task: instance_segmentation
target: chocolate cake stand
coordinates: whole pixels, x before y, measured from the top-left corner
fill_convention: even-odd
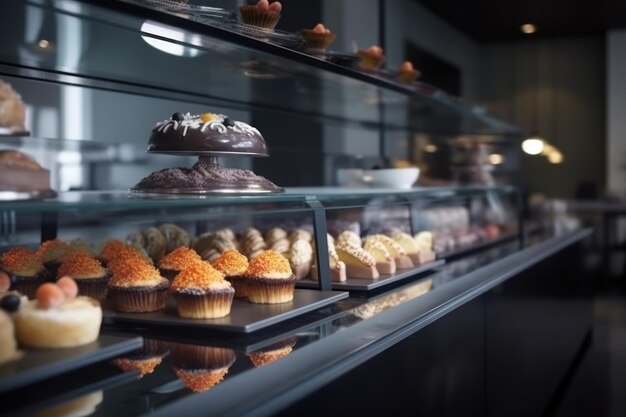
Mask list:
[[[215,195],[252,195],[280,193],[285,191],[263,177],[257,176],[251,171],[242,169],[222,167],[217,160],[218,152],[204,153],[193,153],[199,156],[198,161],[191,169],[183,168],[172,168],[156,172],[147,177],[129,191],[132,195],[144,197],[157,196],[161,197],[165,194],[178,195],[206,196]],[[180,152],[157,152],[162,153],[180,154]],[[224,156],[236,154],[225,152]],[[242,153],[241,155],[250,155]]]

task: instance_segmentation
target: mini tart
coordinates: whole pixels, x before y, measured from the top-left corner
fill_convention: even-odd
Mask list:
[[[57,271],[62,261],[62,258],[71,251],[69,244],[59,239],[54,239],[42,243],[37,252],[37,256],[39,256],[43,263],[45,268],[49,271],[51,277],[57,277]]]
[[[10,277],[12,282],[12,288],[30,298],[34,298],[38,287],[49,279],[50,275],[35,252],[23,247],[11,248],[0,257],[0,269],[7,273]]]
[[[273,30],[276,26],[281,17],[281,15],[279,11],[270,10],[269,8],[260,7],[260,4],[264,2],[261,0],[259,4],[251,5],[245,5],[240,7],[240,11],[243,23],[259,27],[264,29]]]
[[[371,254],[359,247],[344,245],[335,247],[340,260],[345,263],[347,276],[351,278],[372,279],[377,279],[380,275],[378,270],[376,267],[376,261]]]
[[[249,265],[247,257],[246,257],[235,249],[231,249],[224,252],[216,259],[212,266],[223,274],[226,280],[230,282],[235,291],[235,298],[247,298],[245,281],[242,278]]]
[[[323,51],[333,42],[336,37],[336,35],[327,30],[323,25],[319,24],[313,29],[304,29],[300,32],[305,41],[307,49],[319,50]]]
[[[254,352],[249,353],[248,356],[252,363],[256,367],[261,367],[273,362],[291,353],[298,339],[294,337],[280,342],[276,343]]]
[[[159,270],[162,276],[171,281],[178,274],[187,267],[197,262],[202,262],[202,258],[192,249],[185,247],[179,247],[160,260],[159,265]]]
[[[117,311],[132,313],[137,313],[157,311],[164,308],[168,292],[169,281],[161,276],[156,268],[146,263],[136,259],[129,259],[126,261],[119,261],[116,265],[111,279],[108,284],[108,297]]]
[[[243,280],[246,286],[246,293],[250,302],[264,304],[274,304],[286,302],[293,300],[296,278],[292,271],[288,260],[280,254],[272,250],[268,250],[259,254],[250,263]]]
[[[224,279],[223,274],[214,268],[207,262],[200,261],[190,265],[176,276],[172,282],[170,290],[176,301],[178,312],[181,317],[196,319],[207,319],[223,317],[229,315],[235,292],[230,283]]]
[[[396,268],[399,270],[411,269],[415,266],[407,254],[402,246],[388,236],[381,234],[374,234],[376,235],[371,235],[366,238],[366,243],[371,240],[382,243],[387,249],[394,258],[396,264]]]
[[[91,258],[87,254],[80,252],[68,254],[59,267],[57,273],[57,278],[65,276],[70,276],[75,280],[81,295],[88,296],[100,300],[106,298],[107,284],[110,278],[110,275],[97,259]]]
[[[75,298],[67,298],[58,307],[47,309],[39,308],[37,300],[31,300],[24,304],[13,316],[16,328],[16,334],[18,341],[21,345],[36,348],[62,348],[80,346],[93,342],[98,338],[102,317],[102,310],[99,302],[88,297],[79,296]]]
[[[173,363],[174,372],[183,381],[188,388],[195,392],[201,392],[209,389],[221,382],[236,359],[235,353],[232,349],[195,345],[188,345],[178,344],[174,352]]]
[[[396,266],[394,258],[383,244],[377,241],[367,240],[365,244],[363,249],[369,253],[373,256],[376,262],[376,267],[380,274],[390,275],[396,273]]]
[[[361,60],[359,63],[360,68],[365,71],[372,72],[377,71],[381,67],[385,60],[385,58],[381,49],[379,54],[377,49],[371,47],[367,49],[358,49],[357,54]]]

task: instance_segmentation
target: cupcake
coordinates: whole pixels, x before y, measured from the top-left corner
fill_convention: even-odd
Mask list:
[[[329,45],[336,37],[329,29],[325,28],[322,23],[318,23],[313,29],[304,29],[300,32],[305,41],[307,49],[320,50],[325,50]]]
[[[36,348],[63,348],[80,346],[93,342],[98,338],[102,317],[102,310],[99,302],[89,297],[77,296],[78,288],[75,282],[70,278],[62,278],[56,283],[45,283],[36,290],[36,299],[29,301],[22,305],[14,315],[17,340],[21,345]]]
[[[0,269],[5,272],[10,276],[12,283],[12,288],[16,290],[30,298],[34,298],[38,286],[45,282],[50,276],[40,259],[35,252],[23,247],[11,248],[0,257]]]
[[[383,49],[376,45],[374,45],[366,49],[359,49],[356,54],[362,59],[359,63],[360,68],[365,71],[372,72],[377,71],[381,67],[384,62],[385,58],[383,54]]]
[[[225,279],[230,282],[235,291],[235,298],[244,298],[247,296],[245,282],[242,278],[249,265],[248,260],[246,257],[236,250],[232,249],[224,252],[216,259],[212,266],[224,275]]]
[[[289,262],[285,257],[274,251],[268,250],[253,258],[244,274],[245,277],[243,281],[246,286],[246,293],[250,302],[264,304],[274,304],[292,301],[294,293],[296,278],[292,272]]]
[[[243,22],[250,25],[256,26],[263,29],[272,30],[274,29],[281,17],[280,13],[282,9],[282,6],[280,2],[276,1],[270,4],[267,0],[261,0],[255,5],[245,5],[240,7],[240,11]]]
[[[114,258],[118,256],[121,250],[128,246],[122,241],[117,239],[110,239],[103,242],[99,245],[98,258],[102,263],[103,265],[107,266],[109,262]]]
[[[100,300],[106,297],[107,286],[110,276],[106,270],[97,259],[91,258],[87,254],[80,252],[72,253],[66,256],[58,269],[57,276],[59,277],[68,276],[74,279],[78,286],[81,295],[88,296]]]
[[[111,269],[112,277],[108,284],[108,297],[117,311],[132,313],[137,313],[157,311],[164,308],[169,286],[169,281],[161,276],[156,268],[138,259],[129,259],[116,261],[115,267]]]
[[[138,379],[140,379],[147,375],[152,374],[157,367],[161,364],[163,360],[169,353],[169,349],[163,348],[163,344],[161,341],[152,339],[144,339],[144,343],[141,350],[135,354],[115,359],[111,362],[124,372],[131,372],[135,371],[139,373]]]
[[[420,76],[420,72],[414,69],[413,64],[409,61],[405,61],[400,67],[397,76],[398,81],[405,84],[410,84],[416,80]]]
[[[160,260],[159,265],[159,270],[162,276],[171,281],[177,275],[184,269],[197,262],[202,262],[202,258],[192,249],[185,247],[179,247]]]
[[[173,356],[173,369],[175,373],[185,384],[188,388],[194,392],[204,392],[221,382],[236,359],[235,353],[232,349],[195,345],[189,345],[179,344],[174,351]]]
[[[57,277],[57,271],[61,263],[63,257],[70,252],[71,248],[67,243],[59,239],[44,241],[39,248],[37,254],[43,262],[44,266],[49,272],[51,277]]]
[[[223,317],[229,315],[235,292],[230,283],[224,279],[223,274],[214,268],[207,262],[201,261],[189,265],[175,277],[171,284],[170,290],[176,301],[178,312],[181,317],[197,319],[206,319]]]
[[[255,367],[260,367],[264,366],[290,354],[297,341],[297,337],[292,337],[287,339],[250,353],[248,355],[249,359]]]
[[[90,244],[82,238],[77,238],[70,241],[69,244],[70,250],[69,248],[69,253],[77,253],[75,252],[83,253],[87,255],[92,258],[95,258],[96,256],[95,252]]]

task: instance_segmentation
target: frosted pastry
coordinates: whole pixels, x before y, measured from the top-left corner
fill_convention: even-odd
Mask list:
[[[383,243],[370,239],[365,242],[363,249],[369,253],[373,256],[376,262],[376,268],[378,269],[379,273],[387,275],[394,274],[396,271],[396,266],[394,258],[389,252]]]
[[[242,251],[250,260],[267,249],[267,245],[261,234],[257,229],[253,228],[247,228],[244,232],[240,240],[240,246]]]
[[[295,287],[296,278],[292,271],[288,260],[277,252],[269,250],[261,253],[251,260],[248,268],[244,274],[244,280],[246,287],[246,292],[249,302],[265,304],[272,304],[288,302],[293,299]]]
[[[362,247],[362,241],[359,235],[354,232],[346,230],[339,234],[336,240],[336,246],[344,246],[346,245],[356,247]]]
[[[404,250],[407,256],[409,256],[414,265],[420,265],[423,263],[420,257],[420,248],[419,246],[413,237],[405,233],[398,233],[393,236],[393,240],[397,242]]]
[[[436,253],[433,249],[434,244],[433,235],[430,231],[423,231],[416,234],[414,238],[420,250],[420,262],[424,263],[432,261],[436,259]]]
[[[135,313],[158,311],[164,308],[169,286],[169,281],[161,276],[156,268],[137,258],[118,259],[112,269],[111,267],[112,277],[108,284],[108,295],[116,311]]]
[[[403,247],[391,238],[385,235],[379,234],[375,234],[367,237],[365,241],[373,241],[382,243],[386,247],[389,252],[394,258],[396,264],[396,268],[399,270],[410,269],[414,267],[414,265],[409,256],[407,256],[406,252]]]
[[[336,250],[340,260],[346,265],[346,273],[349,278],[376,279],[380,276],[378,269],[376,267],[376,261],[373,256],[360,247],[351,246],[346,244],[342,245],[337,244]]]
[[[272,228],[266,232],[265,236],[265,240],[267,248],[283,254],[287,253],[290,248],[290,242],[287,238],[287,233],[284,229],[280,228]]]

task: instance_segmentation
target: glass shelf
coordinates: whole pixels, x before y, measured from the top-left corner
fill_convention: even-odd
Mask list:
[[[0,20],[0,74],[40,79],[61,83],[179,100],[192,103],[239,108],[263,108],[289,114],[294,113],[334,121],[438,133],[460,133],[518,135],[519,130],[437,90],[401,85],[388,78],[369,74],[325,61],[304,53],[170,13],[157,10],[129,1],[100,2],[65,0],[46,1],[36,0],[6,0]],[[148,44],[162,41],[187,56],[169,55]]]

